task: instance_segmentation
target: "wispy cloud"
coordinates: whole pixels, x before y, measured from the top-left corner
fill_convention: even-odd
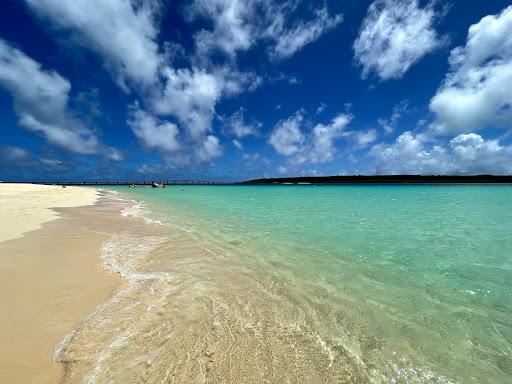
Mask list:
[[[385,134],[389,134],[395,131],[397,127],[398,123],[402,117],[405,112],[406,114],[409,104],[408,100],[404,100],[399,103],[393,107],[392,115],[388,118],[382,118],[378,119],[378,123],[384,130]]]
[[[271,58],[278,60],[289,58],[308,44],[312,43],[321,36],[341,23],[343,19],[342,15],[331,16],[325,6],[315,10],[310,20],[300,20],[290,23],[291,15],[296,7],[297,3],[292,1],[278,2],[271,0],[195,0],[188,9],[190,18],[202,17],[211,20],[213,24],[213,29],[204,29],[195,35],[197,53],[200,59],[204,60],[215,50],[219,50],[234,59],[237,52],[249,50],[260,41],[267,41],[271,43],[268,51]]]
[[[354,45],[355,59],[362,68],[363,79],[374,73],[382,80],[401,78],[410,68],[424,56],[445,44],[447,40],[440,37],[434,28],[434,23],[442,16],[435,11],[432,2],[422,8],[418,0],[376,0],[370,6]]]
[[[260,122],[254,120],[250,121],[246,121],[244,108],[240,108],[229,116],[220,116],[219,119],[223,127],[223,133],[227,135],[232,135],[240,139],[244,137],[253,135],[258,135],[262,125]]]
[[[303,110],[298,112],[286,119],[281,121],[276,125],[269,138],[269,142],[280,155],[291,157],[290,162],[294,165],[309,163],[325,163],[333,160],[336,152],[335,141],[342,138],[351,135],[344,130],[353,118],[350,114],[341,113],[337,115],[327,124],[316,124],[310,132],[304,132],[303,128],[304,114]]]

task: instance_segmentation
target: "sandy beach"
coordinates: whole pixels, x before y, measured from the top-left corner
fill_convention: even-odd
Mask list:
[[[62,380],[63,366],[52,361],[54,347],[97,305],[106,300],[120,283],[120,278],[102,268],[100,253],[103,241],[110,236],[121,219],[118,206],[99,204],[99,192],[91,188],[46,186],[25,184],[0,184],[0,346],[0,381],[11,384],[44,383],[56,383]]]

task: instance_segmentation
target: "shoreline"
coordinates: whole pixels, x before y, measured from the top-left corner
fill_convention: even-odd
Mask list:
[[[74,187],[69,188],[1,184],[0,189],[0,210],[4,219],[0,241],[0,320],[0,377],[8,383],[56,383],[62,381],[65,369],[63,365],[53,361],[54,350],[95,307],[107,300],[123,285],[123,278],[104,267],[102,257],[102,244],[122,227],[125,219],[119,212],[127,206],[127,202],[109,200],[108,195],[92,188]]]

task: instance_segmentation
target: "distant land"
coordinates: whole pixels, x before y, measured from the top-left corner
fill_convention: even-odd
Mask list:
[[[350,176],[313,176],[278,178],[264,178],[248,180],[239,182],[227,181],[168,179],[143,180],[101,181],[85,180],[63,181],[45,180],[31,181],[0,181],[0,183],[38,184],[71,186],[75,185],[92,186],[144,186],[148,187],[155,184],[162,185],[271,185],[307,184],[319,185],[328,184],[512,184],[512,175],[476,175],[468,176],[446,175],[431,175],[427,176],[415,175],[376,175],[372,176],[360,175],[352,175]]]
[[[266,178],[249,180],[240,184],[262,185],[275,184],[448,184],[452,183],[470,184],[479,183],[483,184],[512,183],[512,175],[505,176],[487,175],[462,176],[438,175],[427,176],[415,175],[388,175],[366,176],[359,175],[357,176],[322,176],[314,177],[310,176],[302,177],[278,178]]]

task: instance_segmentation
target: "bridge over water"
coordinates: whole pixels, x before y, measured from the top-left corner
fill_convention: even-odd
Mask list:
[[[134,185],[139,186],[150,186],[155,183],[166,185],[233,185],[238,184],[237,182],[219,181],[197,180],[171,179],[167,180],[121,181],[29,181],[15,182],[19,183],[49,185],[80,186],[117,186],[115,185],[124,186]]]

